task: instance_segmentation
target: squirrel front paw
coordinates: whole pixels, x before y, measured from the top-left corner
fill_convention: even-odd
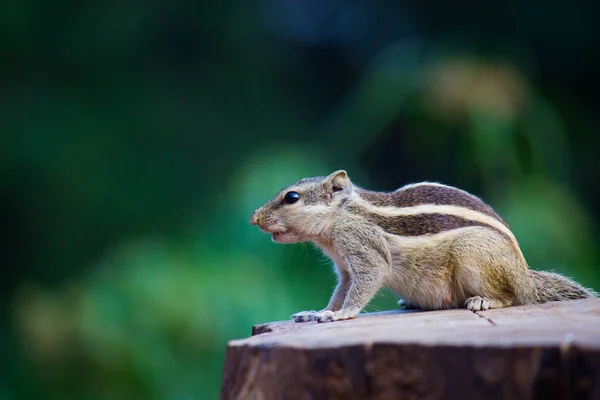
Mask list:
[[[294,314],[290,317],[296,322],[308,322],[313,320],[315,315],[319,312],[312,310],[310,311],[302,311]]]
[[[338,321],[343,320],[352,319],[356,317],[360,310],[358,309],[344,309],[337,311],[329,311],[329,310],[316,313],[313,318],[318,322],[321,323],[329,321]]]

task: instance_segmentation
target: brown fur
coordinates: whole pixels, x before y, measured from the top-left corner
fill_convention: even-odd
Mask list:
[[[326,308],[319,311],[305,311],[292,315],[297,322],[316,319],[320,322],[353,318],[363,309],[381,287],[388,287],[402,297],[404,304],[427,309],[437,309],[466,307],[472,311],[516,305],[590,297],[594,296],[593,292],[560,275],[530,270],[512,233],[506,224],[490,207],[474,196],[455,188],[429,183],[411,185],[392,193],[368,192],[353,185],[344,171],[337,171],[327,177],[306,178],[283,189],[252,215],[251,222],[272,235],[274,241],[289,243],[308,241],[315,243],[334,261],[339,282]],[[282,200],[288,191],[297,191],[301,198],[294,204],[283,204]]]
[[[477,221],[467,219],[459,216],[435,213],[426,214],[404,215],[391,217],[382,215],[357,207],[349,207],[349,211],[361,213],[370,221],[381,227],[384,231],[401,236],[418,236],[436,234],[445,231],[457,229],[472,226],[480,226],[495,230],[495,231],[504,236],[504,233],[487,224]]]
[[[453,205],[462,207],[477,211],[495,218],[508,226],[508,225],[492,208],[477,197],[462,190],[453,187],[442,185],[432,184],[424,183],[416,185],[410,185],[393,192],[373,192],[362,189],[358,191],[359,195],[374,205],[384,206],[409,207],[424,204]]]
[[[536,292],[536,300],[541,303],[546,302],[566,300],[586,298],[596,297],[598,295],[593,291],[589,290],[565,277],[556,273],[544,271],[539,271],[531,270],[536,288],[544,288]]]

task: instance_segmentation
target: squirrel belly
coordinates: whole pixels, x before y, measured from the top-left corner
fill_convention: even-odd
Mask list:
[[[314,320],[321,322],[353,318],[363,309],[381,287],[387,287],[402,297],[404,304],[425,309],[440,309],[465,307],[473,311],[517,305],[591,297],[596,294],[559,274],[530,270],[515,237],[508,225],[491,207],[475,196],[457,188],[435,183],[424,182],[405,186],[393,192],[372,192],[353,185],[345,171],[337,171],[326,177],[305,178],[283,189],[252,214],[251,223],[273,236],[274,241],[286,243],[311,241],[334,261],[338,282],[327,306],[319,311],[304,311],[291,316],[298,322]]]

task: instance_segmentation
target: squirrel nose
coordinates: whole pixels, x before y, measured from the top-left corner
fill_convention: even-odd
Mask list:
[[[255,225],[256,225],[258,224],[258,220],[259,210],[255,210],[250,219],[250,224]]]

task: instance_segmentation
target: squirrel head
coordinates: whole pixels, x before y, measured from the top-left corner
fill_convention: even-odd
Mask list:
[[[273,242],[288,243],[293,243],[305,241],[317,241],[325,235],[331,219],[342,207],[353,191],[353,186],[345,170],[339,170],[326,177],[305,178],[288,186],[281,190],[262,206],[253,213],[250,219],[250,223],[259,227],[262,231],[272,234]]]

